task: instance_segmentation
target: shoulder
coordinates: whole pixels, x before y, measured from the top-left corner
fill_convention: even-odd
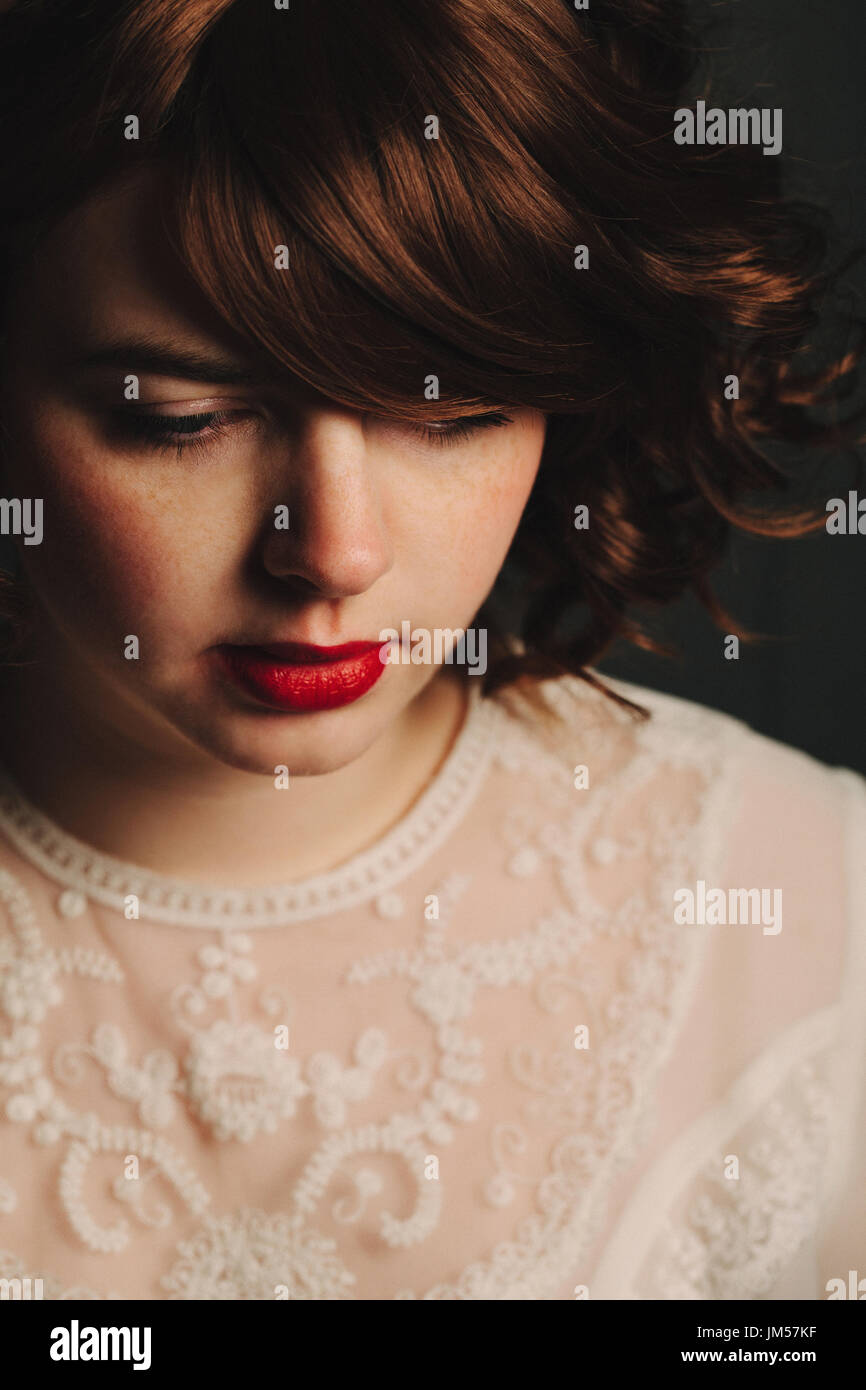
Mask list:
[[[609,760],[619,769],[640,759],[644,767],[654,760],[659,768],[703,767],[719,789],[739,801],[739,808],[769,815],[768,833],[779,817],[802,828],[820,823],[842,840],[861,831],[866,810],[866,778],[848,768],[831,766],[798,748],[760,733],[743,721],[725,712],[650,688],[590,672],[605,687],[629,705],[616,704],[602,690],[572,676],[538,683],[533,689],[511,689],[496,698],[525,738],[566,759],[584,749],[601,755],[604,765]]]
[[[537,687],[545,709],[516,695],[508,715],[536,754],[560,765],[562,778],[584,771],[583,811],[587,840],[640,844],[659,872],[660,889],[669,904],[672,887],[697,901],[714,889],[738,903],[759,890],[778,906],[782,929],[710,933],[720,954],[730,961],[735,956],[755,991],[780,992],[783,965],[789,972],[791,1017],[807,1002],[807,983],[826,1001],[840,995],[843,980],[854,981],[866,992],[866,779],[850,769],[831,767],[801,750],[765,736],[725,713],[630,683],[603,678],[606,686],[648,714],[641,720],[580,680],[566,678]]]

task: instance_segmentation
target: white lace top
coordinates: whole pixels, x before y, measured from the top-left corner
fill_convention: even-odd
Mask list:
[[[169,879],[96,853],[45,819],[3,778],[0,804],[0,1277],[43,1278],[45,1298],[242,1299],[631,1299],[826,1298],[826,1281],[866,1270],[864,1099],[866,945],[866,781],[760,736],[719,713],[619,682],[611,684],[653,712],[643,726],[579,681],[545,684],[549,719],[514,695],[472,699],[466,723],[440,773],[403,820],[372,848],[332,872],[269,891],[226,891]],[[684,921],[684,889],[694,894],[696,922]]]

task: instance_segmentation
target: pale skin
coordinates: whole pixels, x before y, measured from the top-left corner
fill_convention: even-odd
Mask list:
[[[510,422],[447,445],[420,438],[417,423],[388,420],[340,405],[292,377],[230,382],[141,367],[132,351],[113,365],[81,364],[107,346],[146,338],[250,374],[262,365],[212,311],[163,241],[154,218],[155,175],[148,173],[88,200],[50,231],[34,263],[21,266],[6,319],[0,407],[6,437],[0,462],[0,496],[44,498],[43,544],[18,550],[39,617],[32,663],[3,671],[0,683],[0,755],[25,793],[61,826],[102,851],[160,872],[236,886],[285,882],[333,867],[372,843],[412,805],[446,756],[465,717],[466,689],[446,666],[392,664],[362,699],[338,709],[299,714],[268,711],[214,679],[209,654],[218,643],[301,642],[324,646],[377,638],[383,629],[468,627],[496,579],[534,483],[544,443],[545,417],[535,409],[504,407]],[[123,381],[130,372],[140,377],[139,411],[178,416],[222,412],[224,431],[182,451],[125,435]],[[277,505],[291,509],[288,531],[273,528]],[[275,789],[274,768],[290,768],[290,789]],[[139,637],[139,660],[123,657],[128,634]]]

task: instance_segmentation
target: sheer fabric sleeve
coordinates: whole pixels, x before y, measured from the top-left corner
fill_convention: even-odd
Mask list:
[[[728,895],[757,888],[767,893],[762,920],[693,925],[690,931],[705,933],[701,977],[657,1099],[657,1122],[641,1173],[630,1175],[630,1191],[595,1274],[594,1298],[735,1299],[820,1299],[828,1297],[827,1281],[866,1268],[866,1168],[864,1164],[864,996],[866,992],[866,781],[850,771],[831,769],[800,752],[730,723],[717,731],[727,740],[726,759],[731,788],[726,823],[709,827],[707,862],[724,865],[719,879],[706,883]]]
[[[833,1077],[836,1099],[835,1126],[832,1138],[826,1204],[819,1235],[820,1284],[825,1299],[866,1298],[866,791],[862,779],[842,770],[836,774],[845,806],[845,882],[848,924],[839,1006],[839,1017],[833,1064]]]

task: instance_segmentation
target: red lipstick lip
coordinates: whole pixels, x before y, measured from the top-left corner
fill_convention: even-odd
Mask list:
[[[380,655],[383,642],[350,642],[332,648],[296,643],[280,643],[263,646],[243,645],[223,645],[215,648],[215,657],[223,674],[246,693],[272,708],[286,712],[313,712],[339,708],[355,701],[367,692],[383,675],[385,667]]]

